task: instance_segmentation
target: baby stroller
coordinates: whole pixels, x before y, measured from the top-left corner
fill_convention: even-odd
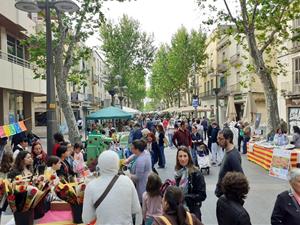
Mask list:
[[[197,147],[197,156],[198,164],[201,172],[202,174],[204,169],[205,170],[207,175],[209,175],[210,171],[210,166],[209,151],[207,146],[203,143]]]

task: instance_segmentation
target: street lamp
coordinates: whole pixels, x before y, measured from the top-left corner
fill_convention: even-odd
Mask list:
[[[36,13],[42,10],[45,10],[46,35],[46,44],[47,48],[46,57],[47,57],[46,62],[47,86],[46,90],[47,94],[47,154],[50,155],[52,154],[53,144],[53,136],[57,128],[56,111],[55,113],[56,108],[55,87],[54,83],[53,68],[52,40],[51,27],[51,22],[50,9],[54,8],[62,12],[67,12],[71,13],[79,10],[79,6],[72,0],[45,0],[41,1],[35,0],[16,0],[15,7],[20,10],[27,12]]]
[[[216,78],[216,86],[213,90],[215,94],[216,98],[216,121],[218,125],[219,123],[219,108],[218,110],[219,104],[219,95],[218,95],[221,89],[219,88],[218,87],[218,78],[224,75],[222,74],[218,74],[218,73],[214,75]]]

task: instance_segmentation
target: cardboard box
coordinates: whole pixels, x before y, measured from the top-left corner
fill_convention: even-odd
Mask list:
[[[51,210],[56,211],[69,211],[71,210],[70,206],[67,202],[63,201],[54,201],[52,202],[51,203]]]

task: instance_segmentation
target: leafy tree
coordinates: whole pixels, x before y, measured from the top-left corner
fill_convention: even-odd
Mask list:
[[[74,82],[79,85],[85,85],[84,78],[87,74],[88,71],[80,71],[72,70],[73,67],[76,66],[81,59],[86,60],[89,56],[90,50],[81,44],[85,42],[89,36],[93,35],[100,25],[104,20],[104,16],[101,11],[102,1],[94,0],[79,0],[80,10],[72,14],[62,13],[57,10],[52,12],[52,18],[54,18],[52,23],[53,41],[53,73],[56,79],[56,87],[58,99],[66,120],[69,132],[69,138],[72,143],[80,141],[80,136],[73,111],[70,104],[67,92],[67,82],[69,81]],[[36,63],[39,68],[45,68],[46,62],[45,58],[46,54],[45,34],[43,30],[36,35],[31,36],[23,43],[29,46],[30,60],[35,63]],[[35,70],[36,76],[45,76],[39,70]]]
[[[218,10],[216,6],[222,1],[215,1],[197,0],[201,8],[209,7],[211,16],[205,21],[207,25],[217,24],[228,24],[233,25],[228,27],[224,32],[229,35],[235,34],[237,40],[241,43],[247,42],[245,48],[249,53],[252,60],[252,64],[247,65],[251,72],[255,72],[258,76],[263,86],[266,102],[268,120],[267,125],[267,133],[273,133],[279,124],[279,116],[276,87],[273,80],[273,76],[283,72],[282,67],[278,61],[275,67],[268,63],[268,60],[274,58],[275,51],[285,51],[286,47],[283,45],[284,41],[291,39],[295,30],[290,26],[290,22],[300,16],[300,0],[249,0],[240,0],[233,4],[227,0],[223,0],[224,10]],[[235,6],[239,8],[238,12],[235,12]]]
[[[119,85],[118,81],[114,78],[119,75],[123,78],[120,82],[120,87],[125,85],[128,87],[127,96],[134,107],[142,107],[142,100],[146,97],[145,82],[145,77],[152,63],[155,49],[153,45],[153,37],[142,31],[141,30],[139,22],[125,15],[123,15],[118,24],[115,24],[111,21],[105,21],[100,28],[100,35],[102,42],[101,48],[104,53],[106,62],[108,66],[109,72],[107,76],[107,82],[105,82],[105,88],[108,90],[113,90],[116,85]]]
[[[206,56],[204,52],[205,50],[205,35],[200,31],[193,30],[189,33],[182,25],[173,36],[170,47],[166,44],[161,45],[156,54],[151,73],[151,89],[149,97],[154,98],[159,98],[165,102],[167,106],[171,106],[178,99],[178,105],[180,108],[180,93],[184,91],[189,94],[189,79],[193,74],[193,69],[199,69],[203,63]]]

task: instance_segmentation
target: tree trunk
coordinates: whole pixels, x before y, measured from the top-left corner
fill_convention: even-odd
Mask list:
[[[57,93],[59,101],[59,104],[63,112],[68,128],[69,141],[73,144],[77,143],[75,142],[80,142],[81,140],[80,134],[77,126],[75,117],[69,101],[69,98],[67,92],[67,79],[68,73],[63,66],[62,53],[60,50],[59,52],[57,52],[55,56],[54,73],[56,77],[56,85]]]
[[[272,79],[272,75],[271,74],[268,70],[265,64],[265,62],[263,58],[263,53],[260,52],[257,46],[256,40],[255,37],[254,32],[249,31],[247,35],[247,39],[251,57],[255,66],[257,75],[258,75],[262,83],[264,89],[264,93],[266,102],[267,116],[267,133],[268,135],[273,134],[280,123],[278,105],[276,88]]]

